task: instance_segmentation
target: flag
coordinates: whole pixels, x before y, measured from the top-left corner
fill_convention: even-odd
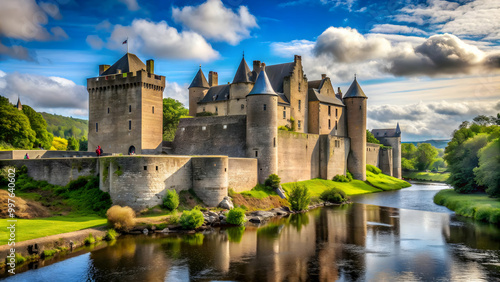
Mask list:
[[[127,43],[128,39],[124,41],[123,41],[122,45]]]

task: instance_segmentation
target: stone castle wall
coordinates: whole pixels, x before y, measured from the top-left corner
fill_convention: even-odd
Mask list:
[[[250,190],[258,184],[258,180],[257,171],[258,170],[257,163],[257,159],[253,158],[229,158],[228,165],[229,169],[228,182],[228,188],[232,188],[235,192],[241,192]]]
[[[384,149],[380,149],[379,154],[379,167],[382,171],[382,173],[383,173],[390,176],[394,176],[393,173],[393,167],[394,169],[393,162],[393,149],[391,148],[386,148]]]
[[[369,164],[380,168],[379,154],[380,148],[380,144],[370,143],[366,143],[366,162],[367,166]]]
[[[320,164],[320,178],[325,179],[332,180],[334,176],[339,175],[345,175],[347,167],[347,161],[348,153],[350,150],[350,139],[346,137],[333,136],[329,135],[321,135],[320,143],[321,147]]]
[[[278,173],[282,183],[300,181],[320,177],[320,152],[319,135],[315,134],[308,134],[293,132],[278,130]]]
[[[28,153],[30,159],[36,159],[59,158],[72,158],[77,157],[75,158],[86,157],[95,157],[97,153],[93,152],[73,151],[60,151],[38,150],[13,150],[11,151],[0,151],[0,160],[24,159],[25,154]],[[103,153],[106,154],[106,152]]]

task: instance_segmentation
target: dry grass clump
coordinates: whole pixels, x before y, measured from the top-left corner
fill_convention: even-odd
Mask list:
[[[122,207],[118,205],[114,205],[106,213],[108,221],[108,225],[116,230],[121,231],[128,231],[135,226],[135,213],[132,208],[126,206]]]

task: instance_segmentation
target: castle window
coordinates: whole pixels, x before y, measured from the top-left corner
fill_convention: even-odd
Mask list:
[[[328,123],[328,129],[331,129],[331,121],[329,118]]]
[[[109,115],[110,111],[110,108],[107,108],[107,112]]]
[[[144,166],[144,170],[147,170],[147,166]]]
[[[283,114],[283,119],[286,119],[286,112],[284,109]]]
[[[130,113],[132,109],[130,104],[129,106],[129,113]]]
[[[301,122],[302,121],[298,120],[298,127],[300,130],[301,126]]]
[[[156,171],[158,171],[158,166],[156,166]]]
[[[263,110],[266,111],[267,105],[265,103],[263,106]]]
[[[338,109],[335,109],[335,116],[338,117]]]
[[[96,123],[96,127],[95,128],[97,133],[98,131],[98,123]]]
[[[130,131],[132,127],[132,123],[130,119],[129,121],[129,129]]]
[[[241,109],[244,109],[244,104],[241,104]]]
[[[328,106],[328,114],[330,117],[331,113],[331,106]]]
[[[215,108],[215,112],[218,113],[218,107],[216,106]]]
[[[337,125],[338,125],[336,120],[335,123],[335,130],[337,130]]]
[[[301,100],[298,100],[298,108],[300,112],[301,109]]]
[[[276,146],[276,137],[273,138],[273,144],[275,148]]]
[[[203,112],[205,112],[205,107],[203,107]]]
[[[255,151],[255,157],[258,157],[258,151]]]
[[[154,105],[152,108],[152,112],[154,115]]]
[[[298,86],[298,90],[300,93],[301,89],[301,84],[299,81]]]

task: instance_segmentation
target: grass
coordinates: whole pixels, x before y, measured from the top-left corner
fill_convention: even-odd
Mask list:
[[[311,194],[311,197],[319,197],[323,191],[333,188],[337,188],[345,192],[349,196],[351,195],[364,194],[382,191],[362,181],[358,180],[354,180],[350,182],[336,182],[317,178],[313,179],[304,181],[296,182],[298,184],[305,185],[309,190]],[[283,189],[288,193],[294,185],[294,182],[282,184]]]
[[[248,196],[259,199],[265,198],[272,195],[277,195],[277,193],[272,190],[264,185],[260,184],[259,184],[252,189],[253,190],[248,191],[244,191],[239,194],[241,194],[247,196]]]
[[[366,172],[367,176],[367,182],[373,186],[380,189],[385,191],[392,190],[397,190],[403,188],[409,187],[412,185],[407,182],[403,180],[393,177],[380,173],[379,174],[375,174],[369,171]]]
[[[436,204],[445,206],[459,215],[473,218],[477,220],[489,222],[495,224],[500,224],[500,199],[496,198],[489,198],[487,194],[482,193],[470,194],[461,194],[456,192],[452,189],[446,189],[438,192],[434,197],[434,201]]]
[[[16,225],[16,241],[18,242],[37,238],[80,230],[93,227],[101,226],[107,223],[106,219],[96,215],[84,216],[67,215],[69,216],[60,216],[35,219],[18,219]],[[7,220],[2,220],[0,223],[0,245],[4,245],[7,244],[7,238],[9,238],[9,233],[7,228],[8,224]]]
[[[441,182],[446,182],[450,174],[449,172],[440,173],[426,172],[420,172],[412,171],[410,172],[403,172],[403,176],[405,179],[416,180],[428,181]]]

